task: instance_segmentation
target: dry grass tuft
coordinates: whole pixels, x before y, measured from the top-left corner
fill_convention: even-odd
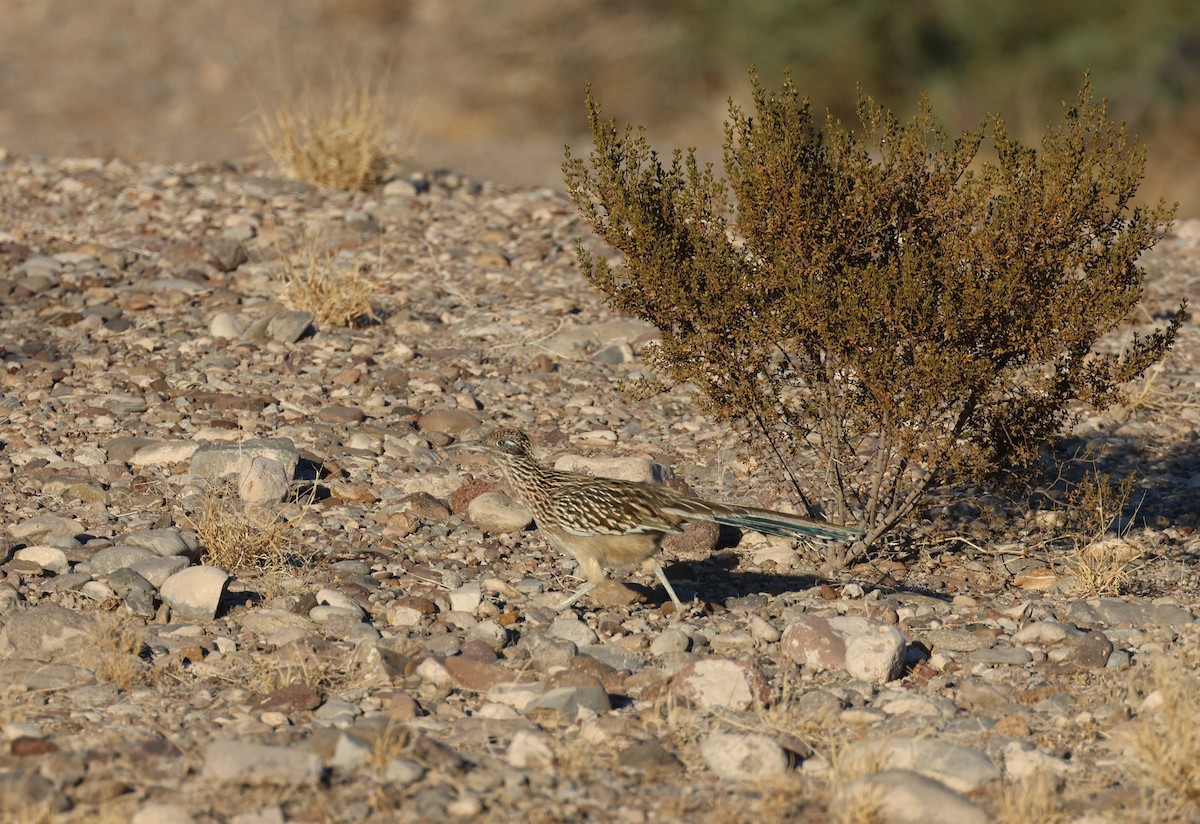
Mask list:
[[[388,722],[387,726],[380,729],[371,743],[371,750],[366,763],[381,777],[386,776],[389,764],[412,749],[414,738],[412,730],[403,723],[393,720]]]
[[[322,252],[316,240],[306,239],[294,255],[284,255],[285,279],[282,301],[291,309],[312,313],[318,322],[332,326],[351,327],[378,320],[376,305],[383,289],[382,281],[357,266],[351,267],[339,264],[336,255]]]
[[[1068,557],[1051,562],[1056,572],[1072,579],[1072,594],[1083,597],[1117,596],[1126,593],[1135,579],[1135,575],[1151,561],[1151,550],[1130,537],[1141,503],[1124,519],[1137,485],[1138,475],[1133,473],[1119,479],[1101,470],[1093,448],[1086,447],[1074,456],[1060,462],[1057,476],[1042,492],[1057,508],[1062,520],[1054,528],[1052,543],[1065,549]]]
[[[1171,384],[1162,378],[1166,366],[1161,362],[1147,370],[1143,380],[1124,387],[1125,397],[1123,403],[1131,416],[1147,414],[1177,415],[1186,409],[1194,408],[1200,400],[1200,396],[1193,385],[1182,383]]]
[[[286,507],[262,506],[248,506],[238,499],[236,488],[229,482],[218,482],[207,488],[199,511],[191,516],[203,550],[203,561],[229,571],[280,572],[302,564],[293,546],[301,511],[289,514]]]
[[[1134,735],[1134,749],[1141,762],[1140,767],[1153,785],[1156,794],[1165,795],[1168,801],[1183,818],[1200,817],[1200,680],[1178,663],[1164,664],[1156,669],[1154,676],[1158,707],[1144,709],[1139,718]]]
[[[999,800],[997,814],[995,818],[996,824],[1066,824],[1067,818],[1062,809],[1062,802],[1054,780],[1043,775],[1034,775],[1023,781],[1007,785]]]
[[[289,644],[270,654],[263,654],[241,650],[227,657],[223,670],[213,676],[231,685],[246,689],[255,694],[263,696],[294,685],[305,685],[320,693],[336,692],[346,686],[348,679],[341,659],[321,655],[304,644]]]
[[[1113,538],[1082,543],[1075,548],[1072,569],[1079,594],[1089,597],[1114,596],[1127,592],[1136,572],[1144,567],[1149,553],[1147,549],[1123,538]]]
[[[889,733],[880,739],[871,738],[868,726],[852,732],[849,741],[846,736],[847,730],[839,732],[827,731],[824,747],[829,768],[820,777],[826,781],[831,800],[829,804],[830,819],[843,824],[882,824],[890,819],[887,812],[890,807],[888,791],[885,785],[868,782],[854,786],[861,779],[866,779],[890,769],[905,768],[894,762],[897,743]],[[919,766],[908,767],[919,771]]]
[[[352,191],[370,191],[384,181],[398,166],[399,153],[388,133],[394,108],[389,95],[378,83],[346,77],[336,79],[327,95],[307,89],[271,113],[260,107],[256,115],[255,135],[258,142],[285,172],[297,179],[321,186]]]
[[[148,663],[140,657],[143,641],[141,626],[133,620],[105,612],[92,613],[94,621],[87,634],[86,640],[79,649],[79,664],[94,672],[99,680],[112,683],[121,689],[127,689],[143,681],[148,671]]]
[[[1067,502],[1069,538],[1073,548],[1070,571],[1074,576],[1079,594],[1089,597],[1120,595],[1127,591],[1136,574],[1147,562],[1148,551],[1127,538],[1134,520],[1130,518],[1124,529],[1118,528],[1118,522],[1130,499],[1138,477],[1132,473],[1119,481],[1093,467],[1068,494]],[[1108,536],[1115,530],[1115,537]]]

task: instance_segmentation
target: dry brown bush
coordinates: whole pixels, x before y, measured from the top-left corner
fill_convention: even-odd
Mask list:
[[[1161,330],[1135,340],[1119,355],[1097,353],[1095,343],[1127,319],[1143,294],[1137,257],[1156,242],[1174,210],[1132,205],[1144,169],[1144,153],[1085,86],[1034,150],[1010,138],[999,115],[952,140],[938,125],[926,100],[905,124],[868,96],[860,95],[855,128],[827,117],[822,125],[789,79],[774,93],[753,79],[754,116],[731,104],[725,134],[724,177],[679,151],[664,165],[643,130],[602,119],[598,101],[587,98],[594,146],[587,160],[567,154],[564,169],[568,189],[595,232],[625,255],[618,264],[580,250],[582,268],[618,309],[656,324],[663,337],[648,359],[670,382],[693,385],[703,410],[737,425],[752,449],[768,457],[813,515],[812,488],[829,490],[831,517],[866,528],[864,541],[829,558],[842,563],[853,560],[916,510],[935,486],[1026,479],[1045,444],[1059,431],[1076,399],[1102,409],[1121,398],[1120,387],[1163,358],[1183,319],[1183,306]],[[995,162],[976,159],[985,136],[995,149]]]

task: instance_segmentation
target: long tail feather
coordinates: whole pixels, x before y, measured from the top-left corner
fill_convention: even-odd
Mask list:
[[[687,499],[671,509],[685,518],[711,520],[719,524],[752,530],[765,534],[787,537],[816,537],[830,540],[853,541],[865,534],[861,529],[810,519],[796,515],[758,508]]]

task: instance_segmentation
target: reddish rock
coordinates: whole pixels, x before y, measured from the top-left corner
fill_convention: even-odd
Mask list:
[[[258,713],[273,711],[285,713],[314,710],[322,704],[320,696],[313,688],[306,684],[295,683],[284,687],[269,694],[253,705],[253,710]]]
[[[1109,658],[1113,651],[1113,645],[1104,633],[1097,630],[1088,630],[1076,643],[1069,655],[1067,660],[1075,663],[1081,667],[1091,669],[1105,668]]]
[[[577,655],[571,661],[570,666],[575,670],[581,671],[602,679],[618,672],[615,668],[587,655]]]
[[[405,721],[420,717],[423,713],[418,702],[407,693],[403,692],[382,693],[379,697],[381,701],[381,708],[384,715],[393,720]]]
[[[435,602],[429,599],[420,596],[410,595],[404,595],[395,599],[392,606],[405,607],[415,610],[423,615],[431,615],[436,614],[439,610]]]
[[[598,677],[590,673],[576,669],[565,669],[552,674],[545,680],[546,690],[564,687],[602,687],[602,683]]]
[[[479,479],[472,479],[452,493],[449,499],[450,510],[454,514],[466,514],[469,504],[479,495],[490,492],[500,492],[499,488],[494,485]]]
[[[59,747],[50,739],[21,736],[14,739],[11,744],[11,752],[13,756],[22,757],[38,756],[57,751]]]
[[[846,664],[846,646],[844,636],[835,630],[825,618],[814,616],[807,616],[796,620],[785,629],[780,642],[781,651],[791,659],[804,665],[823,670],[832,669],[844,669]]]
[[[718,546],[720,535],[720,526],[714,522],[706,521],[695,521],[687,524],[682,533],[667,536],[662,543],[664,553],[670,556],[687,557],[708,557]]]
[[[470,639],[461,644],[460,649],[460,653],[463,657],[487,663],[491,663],[497,660],[497,656],[495,650],[484,641],[477,639]]]
[[[448,657],[443,663],[448,673],[460,684],[468,689],[479,692],[485,692],[497,684],[506,683],[514,683],[520,680],[517,675],[497,665],[461,656]]]
[[[338,405],[329,405],[317,410],[314,417],[320,421],[332,423],[359,423],[365,419],[365,413],[357,407]]]
[[[431,410],[421,415],[417,422],[420,430],[438,432],[455,435],[477,428],[482,424],[479,417],[464,410],[444,408]]]
[[[338,481],[327,484],[333,498],[343,502],[354,503],[372,503],[378,499],[374,490],[369,484],[354,483]]]

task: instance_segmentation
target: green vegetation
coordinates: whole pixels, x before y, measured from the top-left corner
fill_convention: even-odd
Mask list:
[[[731,104],[725,138],[724,177],[679,150],[666,165],[650,147],[644,131],[603,119],[598,101],[587,99],[594,145],[588,161],[568,154],[563,166],[569,191],[596,232],[626,256],[618,266],[579,250],[582,267],[618,309],[653,322],[663,333],[652,362],[669,380],[694,386],[701,406],[715,417],[737,423],[751,446],[771,460],[810,508],[806,487],[831,494],[831,518],[866,528],[865,544],[831,560],[846,563],[914,512],[931,489],[944,483],[1005,481],[1027,476],[1040,450],[1059,429],[1075,399],[1103,408],[1120,398],[1119,387],[1165,356],[1183,319],[1183,306],[1166,328],[1132,342],[1120,356],[1096,354],[1096,341],[1123,321],[1141,298],[1143,273],[1134,263],[1173,216],[1171,208],[1132,206],[1146,158],[1086,85],[1034,150],[1010,137],[999,115],[952,140],[940,129],[925,98],[907,124],[861,93],[855,129],[831,117],[820,124],[789,78],[776,93],[765,90],[753,75],[754,116]],[[985,136],[996,154],[993,162],[976,159]]]
[[[1100,92],[1119,103],[1118,114],[1144,131],[1155,117],[1173,120],[1200,96],[1200,74],[1195,67],[1200,21],[1200,4],[1175,0],[1149,0],[1136,4],[1107,0],[1084,4],[1062,0],[1002,0],[968,3],[949,0],[897,3],[886,0],[793,0],[748,0],[734,4],[715,0],[678,0],[672,5],[691,33],[682,46],[736,72],[752,61],[770,78],[791,67],[798,83],[814,99],[828,104],[841,117],[853,116],[846,93],[858,83],[876,92],[885,105],[904,111],[924,88],[939,110],[974,119],[990,106],[1010,113],[1010,128],[1020,135],[1039,132],[1059,101],[1070,98],[1083,72],[1090,71]]]

